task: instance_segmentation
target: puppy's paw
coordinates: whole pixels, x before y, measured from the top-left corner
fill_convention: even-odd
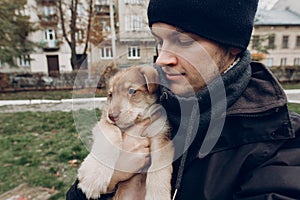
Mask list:
[[[96,199],[100,197],[100,195],[107,192],[107,188],[109,184],[111,177],[113,173],[113,169],[108,168],[104,166],[97,160],[92,156],[88,155],[79,168],[77,177],[79,181],[78,188],[80,188],[89,200],[91,198]]]
[[[164,196],[156,195],[146,195],[145,198],[145,200],[171,200],[171,199],[170,195],[162,195]]]
[[[101,196],[101,192],[99,188],[98,189],[96,185],[93,181],[89,181],[88,179],[83,179],[82,181],[81,179],[78,185],[78,188],[82,190],[82,191],[85,195],[87,198],[88,199],[97,199]]]

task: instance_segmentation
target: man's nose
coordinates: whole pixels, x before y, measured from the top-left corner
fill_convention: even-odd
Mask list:
[[[170,51],[172,50],[169,50],[165,48],[161,48],[158,53],[158,58],[157,56],[156,64],[160,66],[173,66],[177,64],[178,55],[175,54],[177,53]]]

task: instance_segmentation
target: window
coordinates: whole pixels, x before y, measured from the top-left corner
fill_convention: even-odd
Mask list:
[[[136,5],[140,4],[143,4],[144,2],[144,0],[124,0],[124,3],[127,4],[138,4]]]
[[[125,18],[125,30],[128,31],[140,31],[142,28],[142,16],[140,15],[126,15]]]
[[[125,17],[125,31],[131,31],[131,22],[130,17],[131,16],[127,15]]]
[[[294,58],[294,66],[300,66],[300,57],[296,57],[298,58]]]
[[[56,14],[56,7],[54,6],[43,6],[43,15],[46,16],[51,16]]]
[[[287,60],[287,58],[281,58],[280,66],[286,66]]]
[[[43,21],[48,21],[52,22],[51,21],[55,22],[57,19],[56,11],[56,7],[54,6],[44,6],[40,8],[42,9],[41,12],[42,12],[41,19]]]
[[[271,49],[275,49],[275,36],[276,35],[272,34],[268,36],[268,48]]]
[[[300,36],[297,36],[296,39],[296,48],[300,48]]]
[[[272,67],[273,65],[273,58],[267,58],[266,61],[266,66],[268,67]]]
[[[56,35],[55,30],[51,29],[48,29],[44,31],[44,37],[46,45],[49,48],[56,48],[58,44],[56,39]]]
[[[82,41],[84,38],[84,30],[80,29],[76,31],[78,32],[74,33],[76,34],[76,37],[78,41]]]
[[[55,30],[51,29],[47,29],[46,31],[45,29],[44,36],[46,38],[43,38],[47,41],[51,41],[56,39],[56,37]]]
[[[252,49],[258,49],[260,44],[260,36],[256,35],[255,34],[252,38]]]
[[[94,3],[97,5],[110,5],[110,0],[98,0]]]
[[[289,36],[286,36],[286,35],[282,37],[282,47],[283,49],[287,49],[288,48]]]
[[[19,66],[24,67],[29,67],[30,65],[30,55],[23,55],[18,57],[18,62]]]
[[[140,48],[137,46],[132,46],[128,47],[128,59],[139,59],[141,58],[140,53]]]
[[[113,55],[111,54],[113,54],[112,51],[112,47],[102,47],[101,50],[101,58],[104,59],[111,59]]]
[[[84,5],[78,4],[77,7],[77,15],[80,16],[85,16],[85,10],[83,6]]]
[[[111,28],[107,22],[105,21],[101,21],[102,27],[102,32],[111,32]]]

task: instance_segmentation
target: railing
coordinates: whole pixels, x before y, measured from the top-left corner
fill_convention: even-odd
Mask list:
[[[43,4],[41,5],[50,4],[55,5],[56,4],[56,0],[36,0],[37,4]]]
[[[110,4],[110,0],[96,0],[95,3],[95,5],[109,5]]]
[[[52,15],[45,15],[41,14],[40,16],[39,14],[40,23],[42,26],[46,26],[57,25],[58,21],[58,16],[56,14]]]
[[[59,49],[59,44],[58,40],[42,40],[40,44],[43,49],[46,50],[55,50]]]

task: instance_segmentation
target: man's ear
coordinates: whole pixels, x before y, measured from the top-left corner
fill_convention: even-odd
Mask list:
[[[159,76],[157,71],[154,67],[150,66],[141,66],[140,69],[140,71],[144,78],[146,83],[147,88],[150,94],[151,93],[156,93],[154,92],[158,89],[159,81]]]
[[[236,57],[240,52],[241,54],[241,49],[234,47],[230,47],[229,50],[230,54]]]

